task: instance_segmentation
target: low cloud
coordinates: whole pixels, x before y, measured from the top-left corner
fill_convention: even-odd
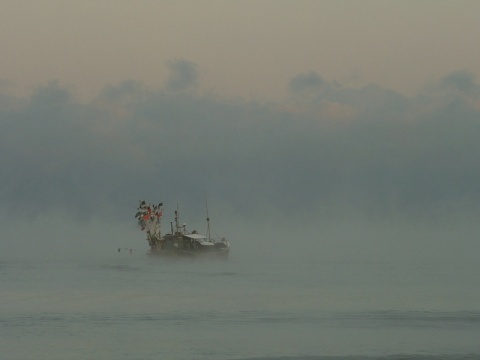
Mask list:
[[[292,93],[297,94],[303,95],[310,92],[318,92],[322,90],[330,88],[331,84],[324,80],[321,76],[314,72],[310,72],[305,74],[300,74],[296,76],[291,80],[289,84],[289,88]]]
[[[139,83],[127,82],[106,88],[92,103],[84,104],[76,101],[68,90],[54,83],[38,88],[28,99],[4,95],[0,102],[0,198],[3,211],[13,217],[20,215],[33,217],[40,212],[61,211],[82,222],[109,216],[129,221],[138,200],[163,201],[168,204],[185,203],[201,209],[205,191],[213,202],[242,217],[257,218],[268,208],[273,213],[300,216],[312,213],[335,217],[347,210],[374,217],[383,216],[428,217],[459,209],[476,212],[480,210],[480,170],[477,165],[480,156],[479,85],[472,76],[461,72],[448,75],[432,86],[431,91],[409,98],[375,85],[355,89],[328,82],[314,73],[296,76],[291,83],[292,97],[282,102],[266,104],[181,92],[195,85],[197,77],[194,64],[184,61],[171,63],[172,75],[166,89],[148,90]]]
[[[459,71],[450,74],[446,76],[441,79],[440,87],[462,92],[463,93],[470,96],[476,96],[480,95],[478,85],[475,81],[474,75],[466,71]]]
[[[172,61],[167,64],[170,71],[170,74],[167,82],[167,86],[168,90],[173,91],[182,91],[187,90],[193,88],[197,85],[198,76],[196,64],[186,60],[175,60],[177,61]]]

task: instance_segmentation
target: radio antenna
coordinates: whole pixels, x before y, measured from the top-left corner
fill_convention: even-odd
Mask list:
[[[210,220],[208,210],[207,196],[205,191],[205,203],[206,211],[207,219],[206,217],[207,223],[207,234],[208,240],[211,240],[210,225]]]

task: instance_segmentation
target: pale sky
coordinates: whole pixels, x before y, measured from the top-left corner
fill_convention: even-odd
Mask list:
[[[252,99],[279,99],[285,97],[290,79],[299,73],[316,72],[329,81],[338,81],[341,85],[359,87],[374,83],[407,95],[413,94],[428,83],[454,71],[465,70],[479,77],[480,73],[480,1],[470,1],[372,1],[283,1],[133,1],[129,0],[99,1],[6,1],[1,2],[0,25],[0,45],[2,52],[0,75],[4,90],[20,95],[28,94],[34,88],[54,80],[70,88],[78,99],[92,99],[105,85],[114,85],[129,79],[139,81],[153,87],[162,86],[168,75],[168,62],[184,59],[196,65],[198,73],[198,91]]]

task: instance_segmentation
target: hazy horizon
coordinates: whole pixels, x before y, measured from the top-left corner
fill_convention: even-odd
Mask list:
[[[244,253],[255,245],[260,233],[265,244],[276,241],[282,245],[278,256],[291,252],[291,237],[306,236],[311,246],[335,254],[360,252],[367,254],[412,256],[411,246],[420,246],[427,255],[431,247],[438,247],[442,259],[454,254],[458,262],[475,252],[480,199],[478,158],[480,154],[480,48],[477,16],[480,5],[477,1],[353,2],[344,1],[140,2],[63,2],[54,0],[26,3],[5,1],[0,39],[5,58],[0,67],[0,141],[2,238],[0,244],[5,253],[21,252],[33,237],[37,248],[81,248],[84,235],[111,247],[137,240],[139,249],[146,245],[133,217],[138,200],[166,203],[166,225],[178,202],[186,222],[202,231],[204,215],[204,198],[207,193],[214,225]]]

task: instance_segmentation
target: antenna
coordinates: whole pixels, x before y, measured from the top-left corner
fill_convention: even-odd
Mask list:
[[[180,230],[178,230],[182,227],[179,225],[179,221],[178,206],[178,202],[177,205],[177,210],[175,210],[175,221],[176,233],[180,232]]]
[[[206,217],[207,223],[207,232],[208,240],[211,240],[210,227],[210,220],[208,212],[208,209],[207,196],[205,191],[205,203],[206,211],[207,219]]]

